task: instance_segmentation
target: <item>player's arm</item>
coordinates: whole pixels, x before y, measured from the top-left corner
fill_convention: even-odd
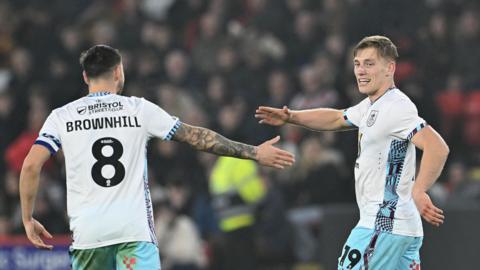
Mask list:
[[[342,110],[326,108],[321,108],[305,110],[290,110],[285,105],[282,109],[262,106],[260,106],[256,111],[255,117],[261,120],[258,122],[262,124],[267,124],[275,126],[281,126],[288,123],[301,126],[310,129],[320,131],[334,131],[352,129],[352,126],[345,119]]]
[[[42,146],[34,144],[29,153],[25,159],[21,170],[19,187],[22,215],[22,219],[28,239],[33,243],[35,247],[45,249],[52,249],[53,245],[46,245],[40,237],[41,236],[48,238],[52,238],[52,235],[45,229],[43,225],[33,218],[34,201],[38,190],[40,173],[44,163],[49,159],[50,153],[48,149]]]
[[[414,135],[411,142],[417,147],[423,151],[420,167],[417,178],[412,191],[412,196],[420,213],[425,220],[433,225],[438,226],[442,224],[444,219],[443,212],[442,210],[434,206],[426,192],[430,188],[440,175],[446,161],[450,149],[440,135],[431,127],[427,126]]]
[[[238,142],[228,139],[221,135],[207,128],[193,126],[183,123],[180,126],[176,131],[172,139],[177,141],[186,143],[198,150],[224,156],[229,156],[238,158],[255,160],[256,161],[263,165],[282,169],[293,164],[294,162],[294,158],[292,154],[273,146],[273,144],[279,141],[279,137],[269,140],[258,146],[254,146]]]

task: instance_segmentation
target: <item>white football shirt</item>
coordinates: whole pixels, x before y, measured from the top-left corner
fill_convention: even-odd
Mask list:
[[[142,98],[121,96],[105,92],[88,95],[52,111],[45,122],[35,143],[45,146],[53,155],[61,148],[64,152],[66,167],[67,210],[73,237],[72,249],[87,249],[134,241],[156,242],[154,231],[152,205],[148,185],[146,150],[147,141],[152,137],[158,137],[164,140],[170,140],[181,123],[177,118],[171,116],[156,105]]]
[[[415,180],[416,154],[415,145],[411,142],[411,138],[426,125],[425,121],[419,117],[416,106],[406,95],[397,88],[389,90],[372,104],[369,98],[365,98],[362,102],[345,110],[344,115],[345,120],[358,128],[358,154],[355,166],[355,185],[356,197],[360,212],[360,219],[357,226],[380,230],[406,236],[423,236],[423,230],[420,215],[411,196],[412,188]]]

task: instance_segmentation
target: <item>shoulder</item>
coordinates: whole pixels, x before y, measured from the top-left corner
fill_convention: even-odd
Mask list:
[[[351,105],[347,110],[349,109],[356,108],[358,109],[367,108],[370,106],[370,101],[368,97],[365,98],[356,104]]]
[[[117,97],[121,100],[120,101],[132,108],[135,108],[139,109],[143,107],[147,101],[146,99],[142,97],[130,96],[119,96]]]
[[[62,115],[65,115],[73,111],[77,111],[80,115],[83,109],[84,110],[85,110],[84,97],[77,99],[66,104],[60,107],[53,109],[51,115],[55,117],[58,117]]]
[[[125,101],[133,105],[143,105],[141,106],[148,105],[153,105],[158,106],[153,102],[143,97],[131,96],[121,96]]]
[[[118,96],[118,97],[126,102],[129,102],[138,104],[143,102],[147,100],[146,99],[142,97],[132,96]]]
[[[417,112],[417,108],[416,106],[407,95],[400,90],[398,89],[393,89],[386,98],[385,106],[391,110],[389,111],[398,112]]]
[[[363,100],[356,104],[348,108],[347,107],[347,112],[348,110],[352,110],[361,114],[366,113],[366,112],[371,105],[370,99],[367,97],[363,99]]]
[[[365,98],[356,105],[363,107],[367,107],[367,108],[369,107],[371,103],[369,97],[367,97]]]

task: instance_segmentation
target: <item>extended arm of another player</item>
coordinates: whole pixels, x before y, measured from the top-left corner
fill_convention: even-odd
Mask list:
[[[343,116],[343,110],[332,109],[328,108],[319,108],[315,109],[303,110],[294,111],[290,110],[291,116],[288,122],[294,124],[302,126],[310,129],[322,131],[332,131],[343,130],[352,128],[346,121]]]
[[[285,105],[282,109],[262,106],[260,106],[256,111],[255,117],[260,119],[260,123],[278,126],[289,123],[301,126],[310,129],[320,131],[333,131],[350,129],[352,128],[343,117],[343,111],[341,110],[326,108],[322,108],[303,110],[290,110]]]
[[[25,159],[21,170],[19,187],[22,215],[22,219],[28,239],[38,248],[47,249],[53,249],[52,245],[46,245],[40,237],[40,235],[48,238],[52,238],[52,236],[38,221],[33,218],[34,201],[38,190],[40,173],[44,163],[50,158],[50,152],[45,147],[38,145],[33,145],[29,153]]]
[[[447,158],[450,149],[440,135],[431,127],[427,126],[420,131],[412,138],[412,142],[423,151],[419,172],[412,191],[412,195],[419,211],[426,221],[427,221],[433,225],[438,226],[443,223],[443,211],[434,206],[426,192],[430,188],[440,175]]]
[[[245,159],[250,159],[258,162],[263,165],[282,169],[293,164],[294,158],[292,154],[286,151],[280,149],[273,146],[273,144],[279,141],[279,136],[258,146],[254,146],[230,140],[219,134],[207,128],[193,126],[183,123],[182,123],[173,137],[173,140],[190,144],[195,149],[219,155],[228,156]]]

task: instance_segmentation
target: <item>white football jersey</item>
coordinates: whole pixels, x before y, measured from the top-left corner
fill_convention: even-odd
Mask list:
[[[152,205],[148,186],[146,148],[147,142],[151,137],[158,137],[164,140],[170,140],[181,123],[156,105],[142,98],[121,96],[104,92],[88,95],[52,111],[41,130],[36,143],[47,147],[53,155],[61,148],[64,152],[66,167],[67,209],[73,238],[72,249],[90,249],[124,242],[141,241],[156,242],[154,231]]]
[[[410,139],[427,124],[419,116],[415,105],[405,94],[398,89],[394,88],[389,90],[372,104],[369,98],[365,98],[362,102],[345,110],[344,115],[345,120],[358,128],[358,154],[355,166],[355,185],[356,197],[360,212],[360,219],[357,226],[380,230],[406,236],[423,236],[423,230],[420,216],[411,195],[412,188],[415,180],[416,154],[415,146]]]

